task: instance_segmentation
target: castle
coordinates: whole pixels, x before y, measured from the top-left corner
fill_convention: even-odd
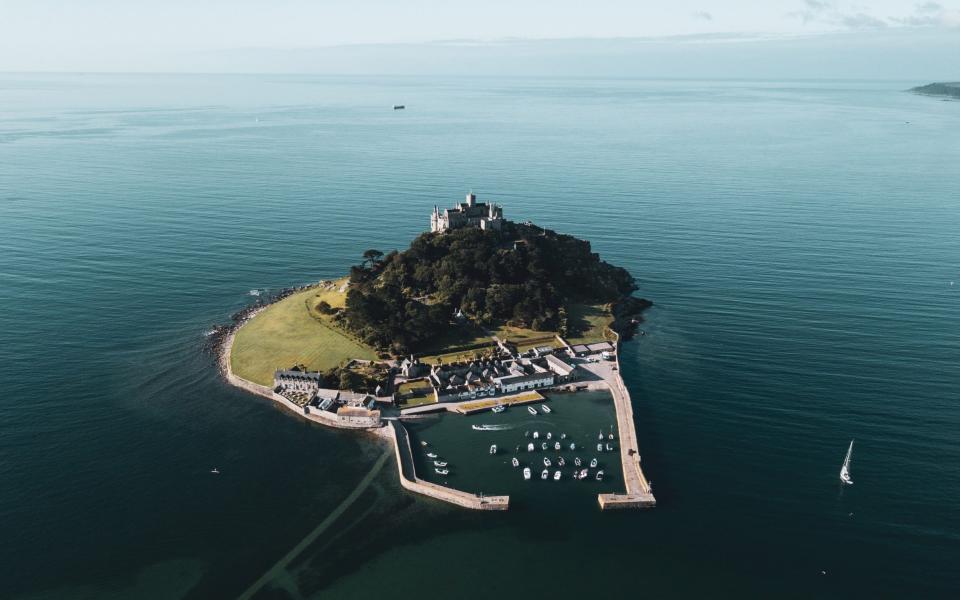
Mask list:
[[[465,202],[459,204],[454,208],[441,211],[436,205],[431,216],[431,232],[436,233],[466,227],[473,227],[485,230],[491,229],[500,230],[504,221],[502,207],[496,204],[477,203],[475,194],[468,192]]]

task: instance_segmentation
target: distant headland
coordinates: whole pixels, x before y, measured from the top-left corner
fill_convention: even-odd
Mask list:
[[[945,97],[949,98],[960,99],[960,82],[936,82],[925,85],[912,88],[908,91],[924,95]]]
[[[432,210],[429,231],[419,235],[404,252],[367,249],[345,277],[286,290],[279,297],[238,314],[233,325],[217,331],[219,363],[226,379],[232,384],[275,401],[307,419],[333,427],[369,430],[394,441],[403,487],[473,509],[506,509],[507,497],[478,497],[417,478],[410,445],[401,420],[429,411],[468,414],[546,401],[540,391],[610,390],[617,408],[626,494],[600,494],[603,507],[653,506],[655,500],[640,467],[629,396],[619,374],[619,343],[635,335],[643,311],[653,303],[631,295],[638,288],[630,272],[601,260],[586,241],[534,225],[506,220],[501,205],[478,202],[473,192],[453,208]]]

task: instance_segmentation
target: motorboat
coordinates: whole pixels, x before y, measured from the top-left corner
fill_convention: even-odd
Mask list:
[[[506,405],[502,404],[498,404],[491,408],[491,410],[495,413],[501,413],[505,411],[506,409]]]
[[[212,474],[220,474],[220,472],[218,468],[215,467],[210,470],[211,475]]]
[[[597,471],[595,478],[598,481],[602,481],[604,473],[605,472],[601,469],[602,470]]]
[[[580,458],[579,457],[575,457],[574,462],[575,466],[581,466],[582,462]]]
[[[547,442],[543,442],[541,445],[542,450],[546,451],[548,447],[548,446]]]
[[[556,451],[560,451],[561,447],[560,443],[555,441],[554,448]]]
[[[560,438],[561,440],[566,439],[567,436],[566,433],[561,433]]]
[[[527,446],[527,451],[529,452],[533,452],[535,447],[534,446],[534,445],[531,441]]]
[[[433,461],[434,466],[437,467],[441,468],[445,467],[449,464],[448,463],[444,461]]]
[[[551,440],[552,438],[552,434],[551,432],[547,432],[546,437],[547,440]]]
[[[538,431],[534,431],[533,434],[533,439],[539,439],[539,433]]]
[[[595,458],[593,458],[590,463],[590,468],[596,468],[598,463],[597,459]]]
[[[427,442],[422,440],[420,443],[421,443],[421,446],[425,447],[429,444]]]
[[[545,467],[550,467],[552,463],[548,457],[544,457],[543,459],[543,463]]]
[[[531,470],[528,466],[523,469],[523,474],[524,480],[530,480],[531,478]]]
[[[449,470],[445,468],[435,468],[435,472],[438,474],[443,475],[447,475],[449,474]]]
[[[840,479],[844,484],[851,485],[854,483],[850,475],[849,468],[854,440],[851,440],[849,447],[840,471]]]
[[[605,447],[606,451],[612,451],[614,450],[613,446],[609,443],[606,443]]]
[[[536,415],[538,414],[537,410],[533,407],[532,406],[528,406],[527,408],[528,412],[532,415]]]
[[[565,459],[562,456],[557,458],[557,463],[560,467],[565,466]]]
[[[549,406],[545,405],[541,405],[541,409],[544,413],[548,414],[552,412],[552,410]]]
[[[571,451],[572,451],[576,449],[576,444],[572,442],[569,447]]]
[[[495,444],[490,445],[489,454],[494,455],[497,453],[497,445]]]
[[[427,453],[426,455],[428,458],[435,459],[438,457],[435,453]]]
[[[548,469],[545,468],[541,473],[541,479],[544,480],[548,479],[549,475],[549,473]]]
[[[603,452],[603,444],[598,443],[597,446],[597,451],[599,452]]]
[[[555,480],[553,481],[559,481],[561,478],[561,471],[559,470],[557,470],[554,475],[553,479]]]
[[[588,470],[585,468],[581,470],[579,475],[579,479],[586,479],[588,476]]]
[[[515,457],[513,457],[511,463],[514,468],[519,467],[519,460]]]

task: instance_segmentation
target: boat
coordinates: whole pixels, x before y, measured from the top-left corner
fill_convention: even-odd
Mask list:
[[[538,414],[537,410],[533,407],[532,406],[528,406],[527,408],[528,412],[532,415],[536,415]]]
[[[581,470],[579,475],[579,479],[584,479],[588,477],[588,470],[585,468]]]
[[[553,481],[559,481],[561,478],[561,471],[559,470],[557,470],[554,475],[553,479],[555,480]]]
[[[393,110],[403,110],[405,109],[405,105],[399,104],[395,105],[393,105]]]
[[[448,463],[443,461],[434,461],[433,463],[435,467],[441,467],[439,468],[445,467],[449,464]]]
[[[562,456],[557,458],[557,463],[560,467],[565,466],[565,459]]]
[[[574,462],[575,465],[579,467],[582,463],[581,459],[579,457],[575,457]]]
[[[565,433],[561,433],[560,438],[562,440],[567,438],[565,437],[567,437]]]
[[[435,453],[428,453],[425,455],[429,458],[434,459],[438,457]]]
[[[497,453],[497,446],[498,445],[495,444],[491,445],[489,450],[489,454],[494,455]]]
[[[543,459],[543,463],[545,467],[550,467],[552,463],[548,457],[544,457]]]
[[[548,447],[548,446],[547,442],[543,442],[541,445],[542,450],[546,451]]]
[[[613,430],[613,426],[611,424],[610,432],[608,435],[608,439],[611,440],[615,439],[614,438]]]
[[[544,413],[548,414],[552,412],[552,410],[549,406],[545,405],[541,405],[541,409]]]
[[[534,450],[534,445],[531,441],[527,446],[527,451],[529,452],[533,452]]]
[[[551,432],[547,432],[546,437],[547,441],[548,440],[552,439],[552,434]]]
[[[569,447],[571,451],[572,451],[576,449],[576,445],[575,443],[571,443]]]
[[[425,447],[429,444],[425,441],[421,441],[421,446]]]
[[[538,431],[534,431],[533,434],[533,439],[539,439],[539,433]]]
[[[590,463],[590,468],[596,468],[598,463],[597,459],[595,458],[593,458]]]
[[[511,463],[512,461],[512,465],[514,468],[519,467],[519,460],[515,457],[513,457]]]
[[[614,450],[613,446],[609,443],[608,442],[605,446],[606,451],[612,451]]]
[[[603,452],[603,445],[599,443],[597,445],[597,451],[599,452]]]
[[[549,473],[548,469],[545,468],[541,473],[541,479],[544,480],[548,479],[549,475]]]
[[[604,438],[604,437],[601,431],[598,436],[598,440],[602,441]]]
[[[529,437],[530,435],[530,433],[528,429],[527,431],[525,431],[524,435],[525,437]]]
[[[561,447],[560,443],[555,441],[554,448],[556,451],[560,451]]]
[[[215,467],[210,470],[211,475],[212,474],[220,474],[220,472],[218,468]]]
[[[852,439],[840,471],[840,479],[844,484],[851,485],[854,483],[850,475],[849,468],[854,441]]]
[[[438,474],[443,475],[447,475],[449,474],[449,470],[445,468],[435,468],[435,472]]]
[[[604,473],[605,472],[601,469],[602,470],[597,471],[595,478],[598,481],[602,481]]]
[[[501,413],[505,411],[506,409],[506,405],[502,404],[497,404],[490,410],[495,413]]]
[[[523,474],[524,480],[530,480],[531,476],[531,470],[528,466],[523,469]]]

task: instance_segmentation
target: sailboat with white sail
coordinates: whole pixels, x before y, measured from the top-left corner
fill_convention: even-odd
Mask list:
[[[854,441],[852,439],[840,471],[840,479],[844,484],[851,485],[854,483],[850,475],[849,469]]]

